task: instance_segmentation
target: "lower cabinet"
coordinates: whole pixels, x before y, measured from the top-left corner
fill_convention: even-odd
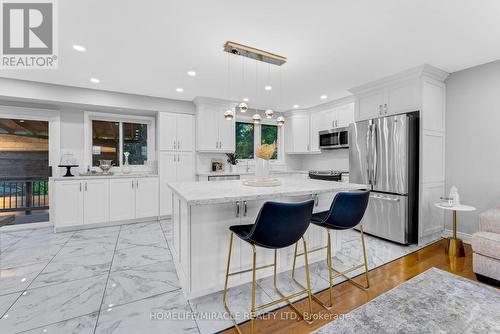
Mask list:
[[[53,182],[55,198],[53,202],[54,222],[56,229],[77,227],[87,225],[122,221],[152,217],[157,217],[159,204],[158,195],[158,178],[153,177],[135,178],[101,178],[95,177],[90,179],[68,180],[57,180]]]

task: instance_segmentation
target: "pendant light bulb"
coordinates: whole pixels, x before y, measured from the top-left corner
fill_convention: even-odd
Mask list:
[[[277,116],[277,125],[280,126],[284,125],[285,121],[285,118],[283,116],[279,116],[278,118]]]
[[[232,110],[229,109],[225,111],[224,114],[225,119],[229,121],[233,119],[234,118],[234,114]]]
[[[248,110],[248,106],[247,103],[243,102],[242,101],[239,105],[240,112],[244,113]]]
[[[260,124],[261,122],[261,116],[258,114],[254,114],[252,118],[253,119],[253,123],[256,124]]]

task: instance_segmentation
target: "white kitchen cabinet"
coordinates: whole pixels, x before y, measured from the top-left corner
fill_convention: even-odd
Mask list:
[[[288,134],[287,138],[289,142],[287,146],[287,153],[309,153],[311,148],[311,142],[310,144],[311,136],[311,121],[310,114],[308,113],[306,114],[296,114],[289,117],[288,116],[286,130]]]
[[[319,143],[319,131],[321,131],[322,124],[324,124],[324,118],[322,113],[312,113],[310,116],[310,128],[309,151],[312,152],[320,152]]]
[[[119,221],[133,219],[135,218],[135,178],[118,178],[116,179],[111,179],[110,182],[109,196],[110,198],[110,221]]]
[[[420,110],[420,103],[421,99],[419,79],[412,79],[400,81],[380,87],[370,91],[357,94],[356,99],[356,120],[363,120],[414,111]]]
[[[136,180],[135,187],[135,218],[144,218],[149,217],[158,216],[158,208],[159,204],[158,197],[158,180],[155,178],[141,178]]]
[[[210,99],[203,99],[197,98],[195,102],[197,108],[196,121],[196,150],[202,152],[235,152],[235,117],[231,120],[226,120],[224,116],[224,112],[229,109],[235,111],[235,103],[220,100]]]
[[[194,117],[191,115],[161,112],[158,114],[159,122],[159,150],[176,151],[194,151]]]
[[[104,222],[109,220],[109,181],[106,179],[92,179],[83,181],[83,192],[84,224],[91,224]]]
[[[55,185],[55,196],[57,203],[55,210],[56,219],[60,227],[64,227],[75,226],[83,224],[83,200],[82,183],[78,179],[73,181],[57,182]]]
[[[171,215],[172,211],[172,193],[168,186],[168,182],[183,181],[195,181],[195,168],[194,153],[190,152],[181,152],[177,153],[173,152],[160,152],[159,159],[160,187],[160,216]]]
[[[328,130],[333,128],[342,127],[347,127],[354,122],[354,101],[349,103],[343,104],[335,106],[331,109],[323,112],[323,120],[321,125],[320,130]]]
[[[380,117],[382,114],[383,107],[385,100],[385,89],[366,92],[356,97],[356,120],[363,120]]]
[[[70,180],[63,178],[50,179],[51,185],[55,190],[51,209],[54,213],[53,222],[57,232],[71,229],[84,228],[92,225],[130,221],[136,219],[140,221],[146,218],[158,218],[158,177],[101,177],[93,176]]]

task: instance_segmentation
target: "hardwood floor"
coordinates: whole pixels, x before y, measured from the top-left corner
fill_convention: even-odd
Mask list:
[[[257,319],[255,323],[255,333],[284,333],[282,334],[308,333],[335,319],[338,315],[345,314],[430,268],[435,267],[476,281],[472,268],[472,250],[470,245],[465,244],[466,258],[451,258],[445,254],[446,240],[441,240],[415,252],[373,270],[369,274],[371,286],[368,291],[363,291],[349,283],[345,282],[334,287],[334,307],[328,311],[321,307],[317,303],[313,303],[313,312],[321,318],[316,320],[310,325],[303,321],[286,319],[286,314],[293,312],[288,306],[273,312],[264,319]],[[302,310],[307,310],[307,303],[305,299],[296,303],[297,307]],[[328,291],[323,291],[317,295],[325,303],[328,299]],[[249,333],[249,321],[241,326],[244,333]],[[221,333],[228,334],[238,333],[232,328]],[[364,276],[357,276],[356,281],[364,284]]]

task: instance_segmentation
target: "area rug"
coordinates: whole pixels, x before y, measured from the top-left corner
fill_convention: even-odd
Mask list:
[[[500,333],[500,290],[488,286],[435,268],[432,268],[352,311],[341,318],[317,330],[315,334],[340,333],[431,333]]]

